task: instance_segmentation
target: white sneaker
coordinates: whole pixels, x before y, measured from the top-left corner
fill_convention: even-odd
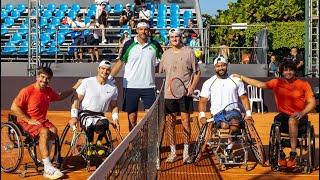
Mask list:
[[[64,174],[58,169],[54,167],[48,167],[50,168],[45,168],[43,176],[46,178],[51,179],[57,179],[63,176]]]
[[[192,162],[191,157],[189,155],[188,149],[184,149],[183,154],[183,162],[188,164]]]
[[[173,163],[175,160],[176,162],[177,156],[175,152],[170,152],[170,153],[167,159],[166,160],[167,163]]]

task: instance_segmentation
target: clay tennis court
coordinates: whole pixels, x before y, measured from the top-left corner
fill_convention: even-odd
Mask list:
[[[165,135],[162,146],[161,163],[161,171],[158,172],[158,179],[198,179],[235,179],[233,178],[242,179],[319,179],[319,169],[310,174],[296,173],[272,172],[270,167],[264,167],[257,165],[252,171],[247,171],[243,168],[235,167],[222,172],[217,171],[214,163],[215,159],[211,156],[204,156],[197,166],[192,164],[187,165],[183,165],[182,160],[182,151],[183,147],[182,142],[182,125],[178,124],[176,129],[177,133],[177,143],[182,145],[181,146],[177,145],[178,161],[172,164],[165,163],[166,156],[169,152],[169,147],[168,140]],[[274,117],[276,113],[268,113],[260,114],[254,113],[253,116],[256,123],[255,124],[257,130],[262,140],[266,152],[268,151],[269,131]],[[87,179],[94,171],[97,168],[93,165],[88,173],[85,169],[85,163],[79,159],[78,165],[75,169],[75,171],[65,171],[65,175],[62,179]],[[50,111],[48,114],[48,118],[56,125],[59,131],[59,135],[61,134],[70,116],[70,112],[64,111]],[[319,164],[319,113],[314,113],[309,115],[310,120],[314,126],[316,138],[316,159],[315,157],[316,164]],[[29,167],[26,178],[19,177],[19,174],[8,174],[1,172],[1,179],[44,179],[41,175],[37,174],[34,169],[30,168]],[[128,133],[128,125],[125,113],[120,113],[120,122],[121,128],[120,132],[123,137]],[[195,141],[198,130],[194,121],[192,124],[192,141]],[[1,111],[1,121],[6,121],[9,111],[3,110],[5,111]],[[27,151],[25,151],[23,162],[31,162]],[[139,112],[139,119],[143,117],[143,112]],[[107,117],[111,119],[111,114],[107,112]],[[116,136],[111,127],[113,137],[115,138]],[[6,156],[6,154],[1,154],[2,158]],[[249,159],[250,163],[254,164],[250,158]]]

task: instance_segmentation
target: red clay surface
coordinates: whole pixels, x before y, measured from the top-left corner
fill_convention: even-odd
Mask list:
[[[166,157],[169,151],[169,146],[167,136],[164,137],[161,159],[161,171],[158,172],[158,179],[197,179],[235,179],[233,178],[242,179],[319,179],[319,169],[310,174],[296,173],[274,172],[271,171],[270,167],[264,167],[257,165],[252,171],[247,171],[243,168],[236,167],[223,171],[217,171],[213,161],[216,159],[211,156],[204,156],[197,166],[192,164],[186,165],[182,164],[182,151],[183,147],[182,134],[182,125],[178,124],[176,129],[177,133],[177,144],[177,150],[179,158],[175,163],[169,164],[165,162]],[[254,113],[253,116],[255,120],[255,126],[261,138],[266,152],[268,149],[269,133],[273,118],[276,113],[272,113],[258,114]],[[97,168],[93,165],[88,173],[85,169],[85,165],[84,161],[79,160],[79,165],[76,169],[76,171],[65,171],[65,175],[62,179],[87,179],[93,171]],[[57,126],[60,136],[70,116],[70,113],[65,111],[52,111],[48,113],[48,118]],[[27,174],[27,178],[20,178],[18,173],[10,174],[1,172],[1,179],[11,180],[12,179],[44,179],[41,175],[37,174],[33,168],[29,168]],[[314,125],[316,137],[316,162],[319,163],[319,113],[310,114],[309,118],[313,125]],[[128,125],[127,118],[125,113],[120,113],[120,120],[121,128],[120,132],[123,137],[128,133]],[[191,140],[195,141],[198,131],[194,123],[192,123],[192,136]],[[1,111],[1,121],[7,121],[7,116],[10,111]],[[25,152],[23,162],[31,162],[28,153]],[[142,111],[139,115],[139,120],[143,115]],[[107,117],[111,118],[111,114],[107,112]],[[117,137],[113,131],[112,133],[113,137]],[[0,155],[4,157],[5,153]],[[23,168],[21,165],[19,169]]]

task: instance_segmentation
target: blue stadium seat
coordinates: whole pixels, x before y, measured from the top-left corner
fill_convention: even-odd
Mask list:
[[[86,36],[90,34],[90,31],[87,29],[83,31],[83,35]]]
[[[7,27],[12,27],[14,23],[14,19],[10,17],[6,17],[8,18],[5,18],[5,22],[4,22]]]
[[[61,23],[61,19],[57,17],[53,17],[51,20],[51,23],[50,24],[56,27],[60,25]]]
[[[167,8],[166,4],[162,3],[160,3],[158,9],[158,11],[166,11],[167,9]]]
[[[5,46],[2,52],[4,54],[5,54],[9,55],[14,53],[15,51],[16,53],[16,48],[15,43],[14,43],[10,41],[6,43],[5,42]]]
[[[79,4],[77,3],[76,3],[72,5],[71,10],[74,10],[77,14],[79,12],[81,8]]]
[[[149,23],[151,27],[153,27],[154,21],[154,12],[152,11],[150,11],[150,22]]]
[[[52,3],[49,3],[47,6],[47,10],[53,12],[57,11],[56,10],[56,5]]]
[[[180,10],[179,5],[175,3],[171,3],[170,6],[170,14],[171,16],[176,15],[174,16],[179,15]]]
[[[55,34],[57,29],[56,28],[54,25],[49,24],[46,28],[46,31],[45,32],[50,34],[51,35]]]
[[[42,3],[40,6],[40,12],[43,12],[45,9],[44,5]]]
[[[11,13],[11,18],[14,18],[12,19],[17,20],[20,16],[20,12],[17,10],[13,10]]]
[[[29,43],[28,45],[28,41],[22,41],[24,42],[20,43],[20,48],[19,46],[18,52],[19,54],[24,55],[28,54],[29,48],[28,50]]]
[[[10,41],[15,44],[16,44],[20,43],[23,39],[22,40],[22,35],[20,33],[16,32],[15,32],[11,38],[11,40]]]
[[[87,14],[87,18],[88,16],[90,18],[93,14],[95,16],[96,15],[96,11],[90,10],[89,10]]]
[[[59,34],[62,34],[67,35],[70,31],[70,26],[68,25],[61,25],[59,30]]]
[[[48,19],[45,17],[41,17],[40,20],[40,26],[41,28],[46,26],[48,23]]]
[[[120,15],[122,13],[123,9],[123,5],[118,3],[119,4],[115,4],[114,9],[114,14],[116,15]]]
[[[6,4],[5,9],[8,13],[9,13],[14,10],[14,8],[13,4]]]
[[[65,13],[66,13],[68,9],[69,9],[67,4],[63,3],[61,4],[60,5],[59,10],[64,12]]]
[[[54,37],[53,42],[56,43],[56,40],[58,44],[61,45],[65,42],[65,35],[61,33],[58,33],[57,37],[59,38],[56,38],[55,34]]]
[[[55,13],[55,17],[60,19],[60,20],[65,17],[65,11],[61,10],[59,10]]]
[[[52,16],[52,11],[49,10],[45,10],[43,13],[42,17],[46,17],[44,18],[50,19]]]
[[[111,9],[111,5],[109,3],[106,7],[107,12],[109,12],[110,14],[112,7]]]
[[[75,20],[77,13],[76,11],[72,10],[71,9],[68,13],[68,17],[72,19],[73,20]]]
[[[4,20],[7,16],[8,18],[8,12],[6,10],[2,9],[1,12],[1,20]]]
[[[188,10],[186,10],[185,12],[184,10],[183,17],[184,19],[188,19],[193,17],[193,15],[192,11]]]
[[[166,16],[166,10],[159,10],[158,13],[157,17],[160,18],[164,18],[165,20]]]
[[[90,22],[90,17],[88,16],[86,16],[84,20],[85,25],[86,24]]]
[[[146,6],[146,8],[152,12],[156,11],[155,10],[155,8],[154,4],[150,3],[147,3]]]
[[[179,18],[175,17],[170,18],[171,21],[170,22],[170,27],[173,28],[179,28],[180,26],[180,22]]]
[[[96,9],[97,5],[95,4],[91,4],[88,9],[88,10],[95,11],[96,11]]]
[[[43,46],[47,45],[50,41],[51,39],[50,34],[46,33],[41,33],[40,36],[40,44]]]
[[[1,36],[6,35],[8,32],[8,28],[5,24],[1,24]]]
[[[25,35],[28,34],[28,26],[24,24],[21,24],[19,30],[18,31],[21,35]]]
[[[41,45],[40,50],[40,54],[42,54],[46,52],[48,50],[45,48],[46,47]]]
[[[157,21],[157,28],[165,28],[166,26],[166,19],[162,18],[158,18]]]
[[[25,4],[18,4],[17,9],[20,13],[23,13],[26,9],[26,8]]]
[[[47,50],[47,53],[50,55],[54,55],[60,51],[60,48],[57,48],[57,47],[54,41],[53,41]]]

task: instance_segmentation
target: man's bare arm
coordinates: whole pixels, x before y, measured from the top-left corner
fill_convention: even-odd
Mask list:
[[[114,77],[118,74],[122,67],[124,63],[119,59],[120,60],[117,60],[115,64],[114,64],[110,74],[113,78]]]
[[[18,119],[20,119],[24,121],[29,124],[35,125],[39,125],[41,123],[37,121],[38,120],[32,119],[24,113],[20,107],[16,104],[13,102],[11,106],[11,109],[12,113],[18,117]]]
[[[233,74],[234,77],[238,77],[239,78],[244,82],[250,85],[255,86],[261,88],[267,88],[266,83],[261,81],[256,80],[242,75],[237,74]]]

